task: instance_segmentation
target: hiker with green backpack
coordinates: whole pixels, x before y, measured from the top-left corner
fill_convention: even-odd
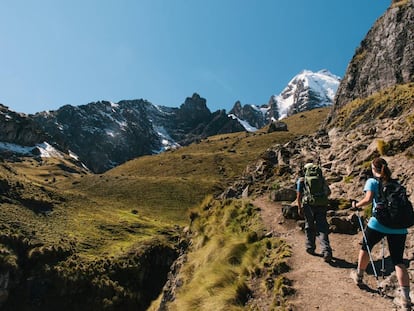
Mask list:
[[[365,230],[363,230],[361,220],[360,223],[363,236],[362,246],[359,252],[357,269],[353,269],[350,276],[359,287],[363,284],[363,275],[371,259],[375,273],[375,267],[371,255],[372,248],[386,236],[390,256],[396,272],[396,276],[400,287],[400,295],[394,298],[394,303],[406,310],[411,310],[410,287],[410,282],[408,272],[403,260],[403,255],[408,231],[407,228],[413,225],[414,217],[412,207],[405,193],[405,188],[395,180],[391,178],[391,172],[386,161],[381,158],[375,158],[371,163],[371,168],[373,177],[367,179],[364,188],[365,195],[359,202],[352,200],[352,207],[358,210],[364,206],[372,203],[372,216],[369,220]],[[397,202],[396,207],[393,207],[393,201]]]
[[[322,173],[322,169],[319,164],[307,163],[304,167],[303,172],[303,176],[298,179],[296,187],[297,193],[297,202],[299,214],[305,218],[306,251],[311,255],[315,255],[315,250],[316,246],[315,241],[317,235],[319,240],[321,248],[321,252],[325,261],[328,262],[332,260],[332,251],[329,240],[329,227],[326,216],[327,215],[328,197],[331,193],[328,185]]]

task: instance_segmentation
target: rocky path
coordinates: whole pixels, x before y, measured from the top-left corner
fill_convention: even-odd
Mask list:
[[[358,288],[349,277],[350,270],[356,266],[361,234],[355,235],[329,234],[334,257],[332,263],[325,263],[322,257],[309,255],[305,252],[304,242],[305,236],[294,220],[285,220],[281,212],[281,204],[268,200],[265,196],[254,200],[253,204],[261,209],[262,217],[268,230],[273,232],[273,236],[279,236],[287,241],[291,245],[293,254],[289,261],[291,271],[285,276],[292,281],[296,292],[289,300],[294,311],[309,311],[313,310],[332,311],[374,310],[381,311],[397,310],[393,304],[391,299],[377,294],[377,280],[371,274],[367,279],[367,286],[362,289]],[[373,253],[374,258],[380,258],[381,254]],[[377,251],[382,250],[379,246]]]

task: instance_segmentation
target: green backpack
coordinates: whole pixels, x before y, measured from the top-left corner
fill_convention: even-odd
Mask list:
[[[327,186],[324,179],[320,165],[310,164],[306,164],[305,167],[304,188],[304,192],[303,203],[313,206],[327,206],[329,201],[328,200]]]

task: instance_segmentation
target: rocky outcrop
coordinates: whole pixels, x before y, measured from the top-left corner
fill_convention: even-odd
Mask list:
[[[0,104],[0,142],[12,143],[24,146],[31,146],[48,141],[52,142],[53,140],[50,136],[46,134],[37,123],[33,122],[33,120],[24,114],[17,113],[10,110],[5,106]]]
[[[281,121],[274,121],[272,122],[271,122],[268,128],[268,133],[284,131],[288,131],[288,129],[287,124]]]
[[[331,118],[333,123],[335,119],[335,112],[349,102],[358,98],[364,98],[374,93],[393,85],[406,83],[414,81],[414,1],[394,1],[390,8],[375,23],[357,49],[338,88],[334,102],[334,107]]]
[[[198,141],[209,136],[220,134],[244,131],[245,129],[240,123],[233,119],[228,117],[224,110],[219,110],[213,113],[212,114],[206,105],[206,100],[197,94],[193,94],[191,98],[186,98],[185,102],[181,105],[179,109],[175,109],[174,116],[166,128],[172,138],[180,145],[188,145],[193,142]]]
[[[241,120],[248,122],[250,126],[255,127],[253,128],[259,129],[263,127],[269,123],[269,121],[265,113],[262,112],[258,107],[250,105],[246,105],[242,106],[240,102],[241,101],[237,101],[229,112],[230,115],[234,115],[235,116]]]

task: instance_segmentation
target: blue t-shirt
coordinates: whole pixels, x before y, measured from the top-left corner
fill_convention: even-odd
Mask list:
[[[298,179],[296,185],[296,190],[301,193],[303,192],[304,186],[304,178],[302,177]]]
[[[395,229],[387,227],[381,224],[373,215],[369,221],[367,226],[370,228],[383,233],[388,234],[407,234],[409,230],[405,229]],[[373,205],[372,214],[375,215],[374,214],[379,196],[379,181],[374,178],[369,178],[366,182],[364,188],[364,192],[368,191],[372,191],[374,194],[374,196],[372,204]]]

